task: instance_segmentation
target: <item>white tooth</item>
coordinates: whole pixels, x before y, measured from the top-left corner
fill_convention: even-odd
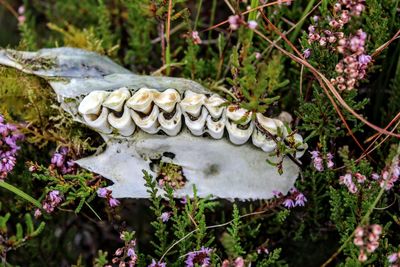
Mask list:
[[[154,134],[158,132],[159,123],[158,123],[159,107],[154,105],[154,106],[150,114],[142,118],[138,113],[131,109],[129,110],[130,114],[136,125],[142,129],[144,131],[150,134]]]
[[[185,92],[185,95],[183,99],[180,103],[183,113],[187,113],[195,117],[199,117],[201,110],[206,98],[206,96],[202,94],[198,94],[189,90]]]
[[[108,121],[113,128],[117,129],[122,136],[130,136],[134,133],[135,129],[135,125],[132,119],[129,110],[128,106],[124,106],[124,108],[123,113],[121,117],[117,117],[114,113],[110,113],[108,116]]]
[[[264,151],[268,153],[274,151],[274,150],[276,147],[277,146],[274,140],[268,138],[266,135],[256,128],[255,128],[252,135],[252,141],[255,146],[259,147]]]
[[[296,152],[296,158],[299,158],[303,156],[308,147],[308,145],[307,144],[303,142],[303,139],[301,135],[296,133],[296,134],[293,135],[293,137],[295,145],[297,151]]]
[[[278,128],[280,129],[280,131],[283,135],[283,137],[285,137],[289,134],[288,133],[287,129],[283,122],[277,119],[273,119],[273,120]]]
[[[109,92],[105,91],[92,91],[86,96],[84,98],[81,102],[78,108],[78,111],[82,114],[88,115],[89,114],[98,114],[105,99],[109,94]]]
[[[212,96],[205,100],[205,105],[208,110],[210,114],[213,118],[217,118],[221,117],[222,112],[225,110],[225,106],[220,106],[226,102],[223,98],[216,94],[213,94]]]
[[[147,114],[151,111],[153,99],[158,93],[158,91],[151,89],[145,88],[141,88],[130,98],[128,100],[126,105],[130,108],[134,110],[142,113]]]
[[[159,93],[155,98],[154,96],[154,103],[160,107],[160,108],[168,113],[172,112],[174,109],[177,102],[178,104],[181,100],[180,94],[174,89],[168,89],[163,92]]]
[[[252,112],[247,111],[246,109],[240,108],[238,106],[234,105],[229,105],[227,108],[226,114],[227,118],[233,121],[234,122],[245,119],[241,122],[238,124],[244,125],[248,124],[250,122],[251,118]]]
[[[229,136],[230,141],[234,144],[239,145],[246,143],[252,134],[254,127],[254,126],[253,122],[249,122],[249,125],[247,129],[242,129],[238,128],[238,124],[235,123],[228,120],[227,121],[226,126]]]
[[[185,124],[191,132],[193,135],[198,136],[202,135],[205,131],[205,124],[208,114],[207,110],[204,106],[202,110],[200,116],[194,120],[192,120],[188,114],[184,113],[183,113],[185,120]]]
[[[273,135],[276,135],[277,133],[277,123],[276,125],[275,120],[264,116],[260,113],[257,113],[256,116],[257,121],[262,128],[268,132]]]
[[[108,134],[112,132],[112,129],[109,124],[107,119],[108,117],[109,112],[107,108],[103,107],[101,111],[100,115],[92,114],[83,114],[83,117],[86,123],[91,127],[101,132]]]
[[[208,115],[207,117],[206,124],[208,129],[207,131],[210,135],[212,137],[215,139],[220,139],[223,137],[226,121],[226,116],[224,111],[221,116],[221,118],[216,121],[213,120],[213,116],[212,115]]]
[[[123,107],[124,104],[127,99],[131,97],[131,93],[129,91],[126,87],[122,87],[124,88],[121,88],[112,92],[103,103],[103,106],[108,107],[108,108],[118,112],[122,111]]]
[[[176,108],[175,113],[170,119],[166,119],[164,116],[165,112],[161,112],[158,116],[158,120],[160,124],[161,128],[167,135],[172,136],[176,136],[179,132],[181,130],[182,122],[182,114],[181,109],[179,105],[177,105]]]

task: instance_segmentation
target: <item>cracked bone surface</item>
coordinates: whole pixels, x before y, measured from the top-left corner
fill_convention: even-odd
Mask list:
[[[57,95],[62,108],[69,113],[78,121],[99,132],[107,144],[105,151],[77,161],[80,166],[97,173],[113,181],[111,188],[115,197],[125,197],[142,198],[148,197],[144,183],[142,170],[146,170],[157,177],[159,173],[150,167],[160,161],[181,166],[186,183],[174,192],[177,198],[192,194],[192,186],[196,185],[199,196],[213,195],[220,198],[259,199],[267,199],[273,197],[273,191],[277,190],[286,193],[292,187],[299,173],[299,168],[289,157],[285,156],[282,163],[283,174],[279,174],[277,168],[267,163],[267,161],[277,162],[281,160],[275,156],[276,142],[282,142],[291,148],[286,152],[296,158],[300,158],[308,148],[300,135],[291,131],[289,127],[280,120],[266,117],[261,114],[254,114],[234,105],[225,106],[228,102],[218,95],[212,93],[193,81],[177,78],[144,76],[133,74],[110,60],[94,53],[72,48],[41,49],[37,52],[22,52],[11,50],[0,50],[0,64],[16,68],[47,79]]]

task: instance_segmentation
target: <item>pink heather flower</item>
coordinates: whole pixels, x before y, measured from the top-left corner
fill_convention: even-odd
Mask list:
[[[105,188],[99,188],[97,191],[98,196],[102,198],[106,198],[107,195],[110,190],[109,190]]]
[[[26,17],[24,16],[18,16],[18,18],[17,18],[20,25],[24,24],[26,20]]]
[[[393,263],[397,261],[398,259],[398,253],[393,253],[391,254],[387,257],[389,262],[389,263]]]
[[[240,17],[237,15],[231,15],[230,17],[229,15],[228,21],[230,25],[230,28],[233,30],[237,30],[239,28],[240,22]]]
[[[330,153],[327,153],[326,158],[327,156],[327,166],[330,170],[331,169],[334,167],[334,163],[333,161],[334,157],[332,153],[328,152]]]
[[[378,225],[379,224],[375,224],[371,226],[372,231],[374,234],[379,236],[382,232],[382,226]]]
[[[252,20],[248,22],[248,25],[249,29],[253,30],[256,29],[256,28],[258,24],[256,21]]]
[[[361,237],[357,237],[355,238],[354,239],[354,244],[357,246],[363,246],[364,244],[364,242],[362,238]]]
[[[306,196],[305,198],[304,194],[300,193],[299,192],[295,199],[295,205],[298,206],[304,206],[306,201],[307,201]]]
[[[167,222],[170,218],[171,216],[171,212],[163,212],[160,217],[160,218],[162,221],[163,222]]]
[[[39,218],[42,214],[43,213],[39,210],[41,209],[36,208],[38,209],[35,209],[34,216],[35,218]]]
[[[277,198],[283,196],[283,195],[280,191],[274,190],[272,190],[273,196]]]
[[[239,258],[236,258],[234,263],[235,265],[233,266],[238,267],[244,267],[245,265],[244,259],[242,257],[237,257]]]
[[[288,198],[284,200],[283,204],[286,208],[290,208],[295,207],[295,204],[293,200],[289,198]]]
[[[25,8],[22,4],[21,7],[20,5],[17,11],[19,15],[20,14],[21,15],[25,13]]]
[[[162,262],[157,262],[153,259],[151,264],[147,266],[150,267],[166,267],[166,263]]]
[[[123,253],[124,252],[124,248],[119,248],[115,251],[115,255],[117,256],[121,256]]]
[[[112,207],[116,207],[120,205],[120,201],[114,198],[110,197],[108,201],[111,208]]]
[[[51,201],[56,203],[60,203],[62,200],[62,198],[60,196],[60,192],[57,190],[54,190],[50,191],[48,195],[50,200]]]
[[[361,250],[359,255],[358,260],[361,262],[365,262],[367,260],[367,256],[364,251],[365,250]]]
[[[200,266],[205,267],[210,266],[210,257],[209,257],[212,251],[210,248],[203,247],[198,251],[189,252],[187,258],[185,262],[186,266],[187,267],[193,267],[197,264]]]
[[[131,257],[136,256],[136,254],[133,248],[129,248],[127,251],[127,256]]]
[[[355,177],[356,177],[358,183],[364,183],[366,180],[366,176],[359,173],[355,173]]]
[[[368,55],[363,54],[359,56],[358,59],[359,63],[362,64],[366,65],[370,63],[372,61],[372,57]]]
[[[308,59],[310,57],[311,53],[311,49],[309,48],[308,48],[304,50],[303,53],[304,58]]]
[[[193,42],[195,43],[193,44],[201,44],[202,42],[201,37],[200,39],[198,31],[192,31],[192,34],[191,34]]]
[[[255,52],[255,57],[257,60],[261,59],[262,55],[261,53],[257,52]]]

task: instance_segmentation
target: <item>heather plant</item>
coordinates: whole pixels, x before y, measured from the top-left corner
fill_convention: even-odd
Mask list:
[[[181,199],[174,198],[174,192],[184,186],[186,180],[179,165],[160,161],[160,175],[154,177],[143,169],[143,182],[147,187],[148,199],[118,199],[108,187],[112,182],[97,174],[80,168],[76,160],[100,151],[107,146],[97,133],[79,124],[59,106],[56,96],[45,80],[7,67],[0,66],[0,259],[2,266],[258,266],[400,266],[399,214],[400,136],[399,128],[400,90],[399,0],[338,0],[306,1],[218,0],[75,1],[28,1],[0,0],[0,45],[5,48],[33,51],[43,47],[70,46],[97,52],[139,74],[180,77],[194,80],[223,97],[233,106],[273,117],[277,116],[294,129],[285,140],[282,132],[273,137],[278,147],[276,154],[291,158],[302,170],[290,192],[274,192],[274,197],[266,200],[225,200],[198,196],[197,186],[193,186],[192,193]],[[290,157],[296,150],[296,133],[301,133],[309,147],[301,159]],[[283,173],[282,162],[264,162]],[[28,62],[33,69],[36,63],[52,67],[54,62],[44,60],[40,62]]]

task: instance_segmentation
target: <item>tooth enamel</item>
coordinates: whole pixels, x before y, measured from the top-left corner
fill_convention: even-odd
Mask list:
[[[123,106],[126,100],[131,97],[131,93],[129,91],[126,87],[122,87],[124,88],[121,88],[112,92],[103,103],[103,106],[108,107],[108,108],[118,112],[122,111]]]
[[[273,135],[276,135],[277,133],[277,125],[273,119],[264,116],[260,113],[257,113],[256,116],[257,121],[262,128],[268,132]]]
[[[117,129],[122,136],[129,136],[133,134],[135,130],[135,126],[134,121],[133,123],[129,110],[128,106],[124,106],[124,108],[123,113],[121,117],[117,117],[114,113],[110,113],[108,116],[108,121],[113,128]]]
[[[260,148],[264,151],[268,153],[273,151],[276,147],[277,146],[274,140],[268,138],[267,136],[257,129],[254,129],[252,136],[252,141],[254,145]]]
[[[109,94],[109,92],[105,91],[92,91],[86,96],[84,98],[80,103],[78,110],[80,113],[85,115],[92,114],[98,114],[104,101]]]
[[[166,119],[164,116],[165,112],[161,112],[158,116],[158,120],[160,124],[161,128],[167,135],[172,136],[176,136],[179,132],[181,130],[182,122],[182,114],[181,109],[179,105],[176,106],[175,114],[170,119]]]
[[[204,133],[205,129],[205,124],[208,114],[207,109],[204,107],[203,106],[200,116],[194,120],[192,120],[188,114],[184,113],[183,113],[185,120],[185,124],[191,132],[193,135],[198,136],[202,135]]]
[[[180,103],[183,113],[187,113],[195,117],[199,117],[201,110],[206,98],[206,96],[202,94],[198,94],[189,90],[185,92],[185,96],[181,102]]]
[[[228,120],[226,124],[226,128],[228,132],[230,141],[234,144],[239,145],[246,143],[252,134],[254,127],[254,126],[253,122],[248,122],[250,123],[247,129],[242,129],[238,128],[238,124],[231,122]]]
[[[165,91],[160,93],[155,97],[154,98],[154,103],[162,109],[168,113],[172,112],[174,109],[177,102],[178,104],[181,100],[180,94],[175,90],[173,89],[168,89]]]
[[[294,140],[296,149],[296,158],[301,158],[304,154],[308,147],[308,145],[307,144],[303,142],[303,139],[301,135],[296,133],[296,134],[293,135]]]
[[[150,114],[145,117],[142,118],[138,113],[131,109],[129,110],[130,114],[136,125],[144,131],[150,134],[154,134],[158,132],[159,123],[158,122],[159,109],[158,106],[154,105],[152,110]]]
[[[212,115],[208,115],[206,121],[207,131],[210,135],[212,137],[215,139],[220,139],[223,137],[224,133],[225,126],[226,122],[226,117],[224,113],[222,113],[222,115],[220,119],[216,121],[213,120],[213,116]]]
[[[92,114],[83,114],[83,117],[86,123],[91,127],[101,132],[108,134],[112,132],[112,130],[107,120],[109,112],[107,108],[103,107],[101,111],[100,115]]]
[[[234,122],[245,119],[244,121],[238,124],[245,125],[250,122],[252,113],[246,110],[247,109],[239,108],[238,106],[234,105],[230,105],[227,107],[226,114],[227,118],[233,121]]]
[[[217,118],[221,117],[222,112],[225,110],[225,106],[220,106],[226,102],[223,98],[216,94],[213,94],[212,96],[205,100],[205,105],[208,110],[210,114],[213,118]]]
[[[281,134],[282,132],[283,137],[285,137],[289,134],[288,133],[287,129],[283,122],[277,119],[273,119],[273,120],[275,123],[277,127],[278,129],[279,127]]]
[[[128,107],[134,110],[148,115],[151,110],[154,97],[159,94],[157,90],[145,88],[141,88],[130,98],[128,100],[126,104]]]

